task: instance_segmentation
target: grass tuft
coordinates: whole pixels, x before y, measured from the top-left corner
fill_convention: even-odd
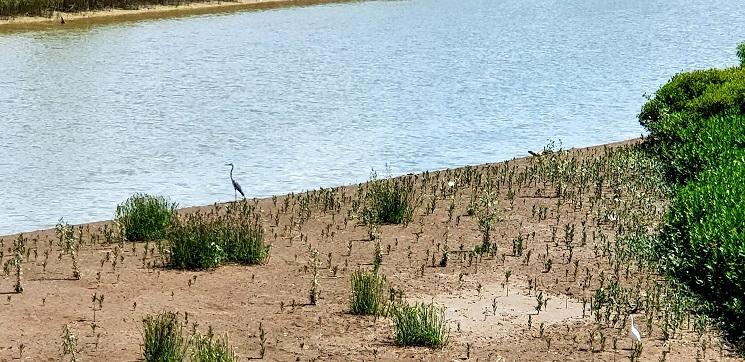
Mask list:
[[[386,280],[385,276],[380,275],[374,272],[354,271],[351,276],[352,293],[350,300],[350,313],[357,315],[379,315],[383,313],[386,305]]]
[[[374,173],[373,178],[367,186],[365,197],[365,202],[362,212],[363,221],[367,224],[407,224],[412,220],[414,208],[414,188],[412,180],[387,178],[388,179],[377,179]]]
[[[431,304],[417,304],[412,305],[404,304],[396,305],[391,312],[395,328],[395,340],[397,344],[404,346],[421,346],[435,348],[439,348],[443,347],[447,344],[449,331],[446,325],[444,314],[444,310]]]
[[[231,262],[247,265],[264,264],[268,259],[270,254],[271,246],[264,242],[264,231],[256,214],[250,209],[245,209],[241,206],[229,205],[223,212],[217,211],[206,214],[197,212],[178,219],[174,222],[168,236],[170,243],[168,266],[177,269],[205,269],[214,268],[225,262]]]
[[[192,355],[192,362],[237,362],[238,358],[231,348],[229,344],[227,335],[222,338],[214,338],[214,337],[211,331],[206,335],[195,335],[192,341],[193,348]]]
[[[115,220],[122,228],[124,238],[129,241],[142,241],[160,239],[164,237],[169,227],[176,215],[175,210],[178,204],[169,202],[163,197],[144,194],[135,194],[128,199],[123,203],[117,206]]]
[[[147,315],[143,321],[144,333],[144,339],[143,356],[146,362],[179,362],[183,361],[186,354],[187,344],[185,339],[182,334],[183,330],[183,325],[180,321],[177,314],[172,312],[163,312],[156,315]]]

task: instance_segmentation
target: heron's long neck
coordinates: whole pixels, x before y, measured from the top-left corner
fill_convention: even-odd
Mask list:
[[[233,175],[232,177],[234,166],[232,165],[231,164],[230,177],[232,181],[233,177]]]
[[[633,328],[634,324],[634,317],[632,314],[631,319],[631,325]]]

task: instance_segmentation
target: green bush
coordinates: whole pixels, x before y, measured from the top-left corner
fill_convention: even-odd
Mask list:
[[[745,85],[745,69],[738,67],[733,68],[698,70],[677,74],[669,82],[662,86],[642,108],[639,118],[641,124],[653,133],[657,131],[656,123],[674,113],[679,113],[684,116],[676,121],[685,128],[687,122],[725,113],[734,113],[741,114],[743,109],[743,95],[740,91]]]
[[[174,222],[169,233],[170,248],[168,265],[173,268],[182,269],[205,269],[214,268],[225,262],[231,262],[250,265],[265,263],[269,258],[271,246],[264,242],[264,233],[263,228],[257,219],[251,215],[237,216],[214,214],[204,214],[198,212],[184,217]]]
[[[740,60],[741,67],[745,67],[745,41],[742,42],[737,45],[737,55]]]
[[[141,241],[159,239],[164,237],[167,230],[176,215],[175,211],[177,204],[168,202],[164,197],[144,194],[135,194],[129,198],[123,203],[117,206],[115,220],[122,228],[124,239],[131,241]]]
[[[694,290],[706,298],[714,308],[714,312],[727,321],[724,325],[728,331],[742,334],[745,330],[745,246],[745,179],[745,150],[740,149],[737,155],[730,160],[713,169],[705,171],[694,181],[686,185],[677,191],[668,214],[666,224],[662,231],[658,255],[664,255],[669,272],[686,283]]]
[[[703,132],[710,136],[727,136],[724,132],[741,132],[741,119],[733,116],[745,114],[745,68],[738,68],[702,70],[678,74],[669,82],[661,87],[643,107],[639,116],[640,122],[649,132],[648,148],[660,158],[663,163],[669,166],[667,171],[670,180],[676,183],[683,183],[693,178],[703,167],[697,163],[701,159],[688,157],[689,147],[700,148],[701,144],[699,133]],[[723,143],[725,149],[737,146]],[[728,135],[727,140],[734,138]]]
[[[666,177],[677,187],[663,228],[653,243],[649,254],[661,261],[668,274],[683,282],[701,297],[704,310],[721,322],[722,328],[740,348],[745,348],[745,268],[745,189],[745,95],[745,66],[726,69],[713,69],[679,74],[658,90],[642,109],[639,122],[650,132],[646,148],[665,165]],[[745,43],[738,45],[738,56],[745,61]]]
[[[395,340],[397,344],[405,346],[422,346],[434,348],[440,348],[447,344],[449,331],[446,324],[443,309],[438,308],[431,304],[417,304],[413,305],[401,304],[394,307],[391,314],[394,322],[395,334]]]
[[[183,325],[180,321],[177,314],[170,312],[163,312],[157,315],[147,315],[143,321],[144,331],[144,339],[143,356],[146,362],[179,362],[183,361],[186,354],[187,344],[185,339],[182,334],[183,329]]]
[[[192,357],[192,362],[237,362],[238,360],[237,356],[229,345],[227,335],[221,339],[215,339],[211,331],[208,334],[204,336],[198,334],[194,336],[192,342],[193,346]]]
[[[681,141],[660,144],[656,152],[665,160],[666,171],[670,179],[680,183],[689,180],[702,171],[732,160],[740,150],[745,149],[745,115],[733,115],[731,116],[717,116],[702,120],[694,125],[680,131]]]
[[[379,315],[384,312],[386,300],[386,278],[374,272],[354,271],[351,276],[352,294],[350,300],[350,313],[357,315]]]
[[[413,179],[396,179],[390,178],[379,180],[373,178],[366,187],[365,200],[365,204],[362,211],[363,221],[369,224],[406,224],[412,220],[414,208],[414,194]]]

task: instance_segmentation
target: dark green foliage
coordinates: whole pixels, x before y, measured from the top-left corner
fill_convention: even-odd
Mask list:
[[[413,179],[409,178],[402,178],[396,179],[390,178],[379,180],[373,178],[367,186],[365,197],[366,201],[362,211],[363,220],[369,224],[406,224],[412,220],[414,208],[414,194]]]
[[[268,260],[270,253],[271,246],[264,242],[264,232],[257,215],[250,209],[239,209],[245,206],[228,206],[223,214],[218,210],[209,214],[197,213],[185,216],[174,223],[169,233],[170,249],[168,265],[173,268],[184,269],[205,269],[217,267],[224,262],[232,262],[249,265],[262,264]]]
[[[354,271],[351,276],[352,293],[350,300],[350,313],[358,315],[378,315],[384,312],[386,300],[386,281],[385,277],[374,272]]]
[[[667,116],[674,113],[683,113],[684,117],[676,122],[693,121],[724,113],[741,109],[742,94],[738,94],[733,90],[742,89],[745,79],[745,69],[734,67],[736,68],[699,70],[677,74],[667,83],[661,87],[649,101],[643,107],[639,117],[642,125],[654,132],[657,128],[655,124]]]
[[[677,191],[661,235],[661,241],[658,247],[658,255],[662,255],[671,274],[684,281],[694,290],[711,302],[713,312],[725,318],[724,328],[732,333],[742,334],[745,329],[745,256],[745,151],[740,150],[739,154],[718,167],[704,172],[694,181],[686,185]]]
[[[193,347],[192,356],[192,362],[237,362],[238,358],[229,345],[227,335],[221,339],[215,339],[210,328],[210,330],[207,335],[203,336],[198,334],[193,337],[192,342]]]
[[[722,329],[729,333],[730,340],[743,346],[745,342],[745,227],[745,123],[745,67],[714,69],[679,74],[658,90],[653,98],[645,104],[640,115],[640,122],[651,132],[646,148],[661,160],[665,167],[668,178],[677,187],[665,224],[650,253],[661,260],[668,273],[684,283],[702,298],[705,309],[720,322]],[[738,56],[745,57],[745,42],[738,47]]]
[[[414,305],[402,304],[394,306],[391,312],[395,328],[395,340],[397,344],[405,346],[422,346],[434,348],[444,347],[447,343],[449,331],[446,324],[444,316],[444,310],[431,304],[417,304]]]
[[[176,217],[175,211],[177,204],[168,202],[164,197],[144,194],[135,194],[117,207],[115,220],[123,228],[123,235],[126,240],[133,241],[141,241],[159,239],[164,237],[167,230],[171,223]]]
[[[679,131],[681,141],[661,143],[657,147],[656,154],[665,160],[666,172],[671,180],[681,182],[691,179],[700,172],[730,161],[739,152],[745,148],[745,115],[731,115],[729,116],[714,116],[691,125]]]
[[[745,67],[745,41],[742,42],[737,45],[737,55],[740,60],[741,67]]]
[[[733,116],[745,114],[745,68],[738,67],[726,69],[711,69],[678,74],[669,82],[661,87],[643,107],[639,117],[641,123],[649,132],[649,147],[667,166],[669,179],[677,183],[683,183],[694,177],[697,172],[716,162],[711,163],[713,154],[706,155],[703,160],[698,156],[689,158],[690,152],[708,152],[700,150],[719,141],[717,137],[725,136],[724,142],[735,141],[731,144],[723,143],[720,148],[743,147],[736,138],[738,132],[742,134],[742,119]],[[701,161],[707,162],[702,166]]]
[[[147,315],[143,321],[144,335],[143,357],[146,362],[179,362],[183,361],[186,354],[187,344],[185,339],[182,334],[183,330],[183,326],[176,313],[168,312],[163,312],[157,315]]]

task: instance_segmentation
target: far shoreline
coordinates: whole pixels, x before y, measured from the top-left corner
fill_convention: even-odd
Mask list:
[[[363,0],[237,0],[233,1],[217,1],[193,2],[180,5],[155,5],[143,7],[136,9],[122,9],[100,10],[85,12],[56,12],[51,17],[29,16],[12,17],[7,19],[0,19],[0,33],[7,31],[26,31],[51,29],[65,27],[89,27],[93,25],[98,25],[122,22],[155,19],[162,19],[197,15],[227,13],[246,10],[260,10],[338,3],[359,2]],[[60,18],[65,20],[65,24],[61,24]]]

